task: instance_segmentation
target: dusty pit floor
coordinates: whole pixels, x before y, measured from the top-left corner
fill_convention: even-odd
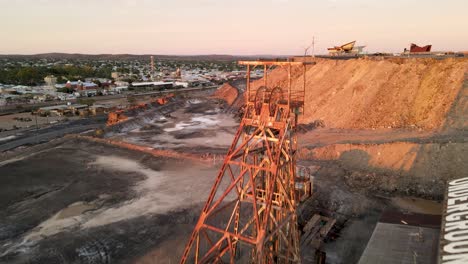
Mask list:
[[[110,131],[106,134],[106,138],[121,140],[128,142],[160,149],[170,149],[184,152],[204,154],[204,153],[221,154],[225,154],[232,141],[234,135],[238,127],[238,123],[232,115],[224,113],[216,101],[198,98],[185,100],[150,113],[143,113]]]
[[[196,220],[216,175],[219,165],[192,163],[188,161],[158,157],[75,139],[64,139],[57,143],[53,142],[33,151],[22,150],[7,156],[0,161],[0,263],[117,263],[142,262],[175,263],[181,254],[186,240]],[[215,102],[204,100],[185,100],[168,106],[167,112],[160,108],[134,114],[129,122],[107,132],[107,137],[156,147],[190,151],[196,153],[224,153],[238,125],[233,118],[222,113]],[[157,261],[152,258],[157,254]]]
[[[73,263],[77,262],[90,263],[127,263],[155,248],[163,241],[176,237],[179,232],[185,233],[189,232],[189,224],[195,220],[200,208],[199,204],[205,199],[216,171],[210,167],[163,158],[157,158],[83,141],[69,140],[59,146],[25,158],[2,162],[0,169],[0,209],[0,263]],[[173,251],[166,251],[172,257]]]
[[[58,144],[49,144],[42,150],[11,157],[0,161],[0,263],[177,263],[182,251],[221,164],[203,165],[161,157],[155,157],[140,153],[75,139],[66,139]],[[337,228],[333,230],[333,237],[324,244],[329,263],[354,263],[358,260],[368,241],[382,211],[392,209],[408,212],[436,214],[441,211],[439,203],[378,191],[349,178],[351,168],[343,167],[339,161],[327,160],[301,160],[300,164],[311,168],[315,176],[315,196],[306,202],[299,218],[299,224],[303,225],[316,212],[338,218]],[[220,111],[217,104],[202,98],[187,100],[183,100],[167,106],[135,115],[130,121],[107,131],[105,137],[123,140],[139,144],[194,153],[226,153],[238,125],[233,117]],[[310,263],[310,250],[304,249],[305,263]],[[304,142],[309,143],[313,138],[302,135]]]

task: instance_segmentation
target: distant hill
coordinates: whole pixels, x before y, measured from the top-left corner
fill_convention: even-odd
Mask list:
[[[202,60],[209,61],[232,61],[246,59],[269,58],[276,58],[287,57],[285,56],[260,55],[246,56],[224,55],[212,54],[214,55],[168,55],[145,54],[141,55],[129,54],[89,54],[67,53],[43,53],[45,54],[21,55],[14,54],[8,55],[1,55],[0,53],[0,58],[21,59],[61,59],[84,60],[148,60],[151,55],[153,55],[156,60],[161,60],[198,61]]]

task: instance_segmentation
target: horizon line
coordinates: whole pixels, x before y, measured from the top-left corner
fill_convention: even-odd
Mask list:
[[[232,54],[224,53],[226,54],[216,53],[186,54],[159,54],[153,53],[155,54],[149,53],[91,53],[69,52],[42,52],[40,53],[0,53],[0,56],[32,56],[52,54],[56,54],[79,55],[89,55],[93,56],[106,55],[110,55],[114,56],[121,55],[147,56],[178,56],[182,57],[187,56],[222,56],[243,57],[266,56],[272,56],[270,57],[278,56],[282,57],[293,56],[299,56],[301,55],[269,54]]]

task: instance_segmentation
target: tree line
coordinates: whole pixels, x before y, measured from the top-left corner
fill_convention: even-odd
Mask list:
[[[57,78],[57,83],[64,83],[69,80],[77,80],[91,77],[104,78],[110,78],[112,70],[112,66],[96,68],[89,66],[84,66],[65,65],[61,66],[48,67],[42,66],[37,67],[29,66],[20,66],[4,69],[0,69],[0,83],[6,84],[25,85],[37,85],[44,84],[44,76],[53,75]]]

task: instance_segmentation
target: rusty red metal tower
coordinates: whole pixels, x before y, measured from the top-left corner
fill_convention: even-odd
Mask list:
[[[303,110],[305,87],[305,63],[281,61],[240,61],[239,64],[247,66],[246,110],[235,137],[217,177],[208,198],[182,256],[181,263],[300,263],[299,242],[299,233],[297,225],[296,207],[301,193],[308,190],[299,190],[301,184],[296,184],[296,166],[295,153],[297,148],[296,131],[298,114]],[[288,78],[283,87],[268,87],[268,73],[275,68],[286,70]],[[263,67],[264,74],[263,85],[251,85],[251,71],[257,67]],[[293,89],[291,74],[297,68],[303,71],[303,83],[295,84]]]

